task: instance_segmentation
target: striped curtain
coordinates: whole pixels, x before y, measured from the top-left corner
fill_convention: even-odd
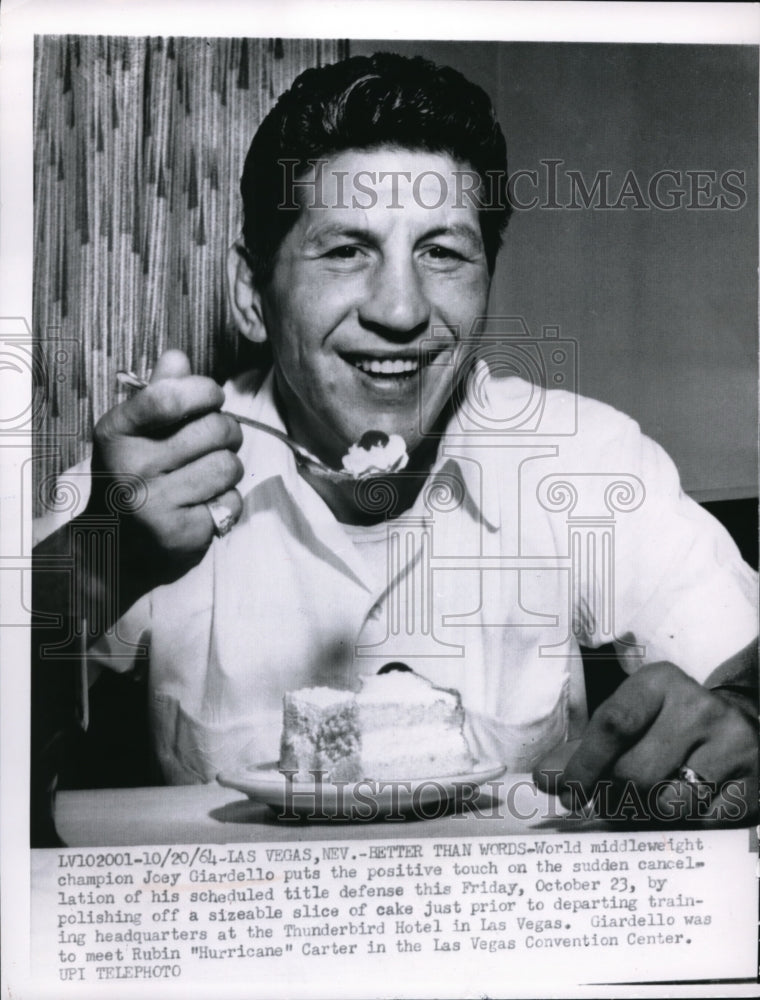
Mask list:
[[[347,42],[316,40],[145,38],[92,36],[40,36],[35,43],[34,274],[33,323],[47,406],[34,464],[37,484],[83,457],[94,421],[119,398],[113,372],[125,367],[145,376],[165,347],[187,351],[194,371],[220,376],[234,367],[239,343],[228,316],[224,265],[226,250],[241,228],[238,180],[251,137],[277,97],[303,69],[346,57]],[[34,489],[38,510],[46,506]]]

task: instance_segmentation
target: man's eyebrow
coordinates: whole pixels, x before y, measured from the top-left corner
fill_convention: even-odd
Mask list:
[[[305,242],[313,244],[319,243],[326,239],[337,236],[345,238],[366,241],[372,238],[372,234],[369,229],[354,225],[348,225],[338,222],[333,222],[322,225],[318,224],[307,230],[304,237]]]
[[[482,251],[483,245],[480,230],[466,223],[455,223],[450,225],[439,226],[425,232],[420,240],[435,238],[441,236],[451,236],[455,238],[464,240],[468,244],[473,252]]]
[[[327,222],[323,224],[317,223],[304,234],[304,244],[318,245],[335,237],[366,242],[376,242],[377,238],[369,227],[338,222]],[[475,253],[483,250],[482,236],[479,229],[467,223],[454,223],[450,225],[440,225],[423,232],[416,242],[420,243],[430,239],[448,236],[465,242],[470,252]]]

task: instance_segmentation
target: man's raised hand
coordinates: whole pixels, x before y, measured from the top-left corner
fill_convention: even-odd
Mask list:
[[[219,499],[237,520],[242,510],[242,500],[235,487],[244,473],[235,453],[243,442],[240,427],[234,419],[220,412],[225,397],[221,389],[212,379],[191,374],[189,361],[181,351],[171,350],[160,356],[149,385],[128,400],[110,409],[95,426],[92,463],[93,489],[86,514],[99,515],[107,512],[106,492],[121,481],[130,488],[138,477],[141,489],[125,489],[124,494],[134,493],[135,502],[120,518],[119,557],[125,571],[144,574],[142,590],[179,577],[203,557],[214,535],[214,523],[204,502]]]

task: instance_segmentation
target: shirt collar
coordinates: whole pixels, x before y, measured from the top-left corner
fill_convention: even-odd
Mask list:
[[[476,457],[468,458],[466,451],[471,439],[462,443],[462,428],[458,415],[454,414],[450,419],[440,443],[438,456],[431,470],[425,489],[430,490],[432,481],[436,478],[445,494],[452,487],[446,484],[452,474],[463,484],[473,508],[491,530],[498,530],[501,524],[499,496],[491,479],[483,476],[481,466]],[[246,470],[251,470],[250,482],[238,486],[243,496],[255,485],[278,475],[292,494],[303,496],[301,484],[312,492],[299,476],[294,456],[289,447],[272,436],[242,425],[244,439],[239,456]],[[272,368],[263,376],[258,372],[246,372],[229,381],[225,386],[225,408],[287,432],[274,399],[274,377]],[[479,378],[482,373],[473,373]]]
[[[250,471],[251,481],[239,484],[238,488],[244,496],[251,488],[267,479],[279,476],[286,482],[291,481],[291,476],[298,474],[294,455],[288,445],[273,436],[242,424],[243,440],[239,455],[245,469]],[[262,377],[261,371],[246,372],[225,383],[225,409],[268,425],[277,430],[288,433],[275,402],[273,369],[270,368]]]
[[[464,449],[460,446],[447,444],[445,434],[439,450],[439,457],[430,473],[430,482],[440,473],[441,482],[445,483],[444,477],[452,474],[462,483],[476,514],[490,530],[495,531],[501,527],[501,511],[498,496],[493,489],[493,485],[482,472],[482,467],[475,457],[469,458],[461,453]]]
[[[484,475],[481,462],[483,451],[477,452],[478,439],[483,437],[483,428],[466,415],[471,406],[473,390],[477,391],[478,397],[477,411],[488,406],[488,388],[491,378],[487,363],[481,359],[476,362],[465,386],[466,405],[453,413],[448,422],[439,447],[438,458],[431,471],[431,479],[437,472],[450,471],[452,466],[466,491],[475,511],[488,528],[495,531],[501,527],[501,506],[498,485],[493,476]]]

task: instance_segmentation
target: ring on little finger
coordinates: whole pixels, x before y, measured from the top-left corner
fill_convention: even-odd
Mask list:
[[[212,519],[214,527],[214,532],[217,537],[221,538],[228,534],[232,529],[236,521],[232,511],[225,505],[215,498],[206,502],[205,505]]]
[[[683,782],[690,785],[697,786],[711,783],[705,778],[688,765],[682,765],[678,770],[678,779]]]
[[[682,765],[678,770],[677,774],[678,780],[689,786],[700,800],[711,801],[713,795],[716,789],[716,784],[706,778],[688,765]]]

